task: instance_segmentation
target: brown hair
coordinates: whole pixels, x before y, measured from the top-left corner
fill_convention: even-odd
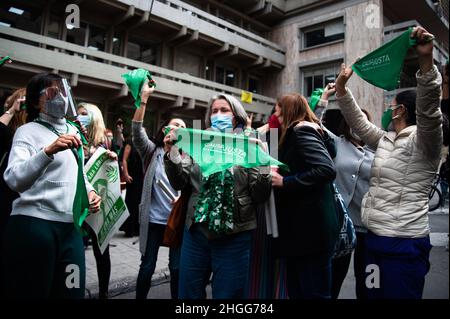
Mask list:
[[[26,123],[27,117],[27,112],[24,110],[20,109],[20,111],[15,113],[14,116],[9,124],[9,126],[14,132],[18,129],[17,128]],[[10,95],[6,100],[4,105],[5,111],[11,108],[16,100],[19,98],[25,97],[26,93],[26,88],[19,88]]]
[[[321,122],[319,120],[311,110],[305,97],[297,93],[292,93],[284,95],[280,98],[277,101],[281,109],[281,113],[283,120],[281,131],[280,143],[280,147],[282,146],[286,137],[286,133],[290,126],[295,123],[301,121],[305,121],[314,123],[318,124]]]

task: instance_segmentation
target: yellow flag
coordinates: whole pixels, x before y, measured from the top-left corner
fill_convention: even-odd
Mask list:
[[[251,104],[252,102],[253,93],[251,92],[246,91],[242,90],[241,91],[241,101],[246,103]]]

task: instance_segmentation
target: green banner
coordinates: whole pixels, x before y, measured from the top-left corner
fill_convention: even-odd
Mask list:
[[[214,173],[222,171],[236,165],[248,168],[260,166],[277,166],[283,169],[288,170],[287,166],[269,155],[263,148],[262,142],[254,138],[250,138],[242,134],[223,133],[209,130],[187,129],[178,129],[176,145],[185,152],[189,154],[200,167],[204,178]]]
[[[400,80],[400,76],[405,58],[409,48],[417,44],[416,38],[411,38],[412,28],[410,28],[401,35],[375,50],[353,64],[352,68],[361,78],[377,87],[390,91],[398,88]]]

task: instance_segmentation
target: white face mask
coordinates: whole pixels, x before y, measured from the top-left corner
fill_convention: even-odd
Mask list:
[[[64,117],[66,115],[68,107],[68,98],[63,96],[60,92],[53,99],[49,100],[46,101],[44,107],[44,112],[48,115],[52,117],[57,118],[59,119]]]

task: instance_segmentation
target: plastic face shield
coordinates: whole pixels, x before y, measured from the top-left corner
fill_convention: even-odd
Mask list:
[[[63,79],[54,82],[53,85],[44,89],[39,93],[45,94],[48,100],[54,99],[57,95],[61,94],[65,99],[68,98],[68,107],[67,111],[66,116],[73,119],[77,117],[76,105],[75,101],[73,97],[72,91],[67,79],[63,78]]]
[[[72,90],[67,80],[68,79],[63,78],[62,80],[62,84],[64,89],[64,92],[66,92],[68,98],[68,102],[67,117],[72,118],[76,118],[77,114],[75,101],[73,97]]]

